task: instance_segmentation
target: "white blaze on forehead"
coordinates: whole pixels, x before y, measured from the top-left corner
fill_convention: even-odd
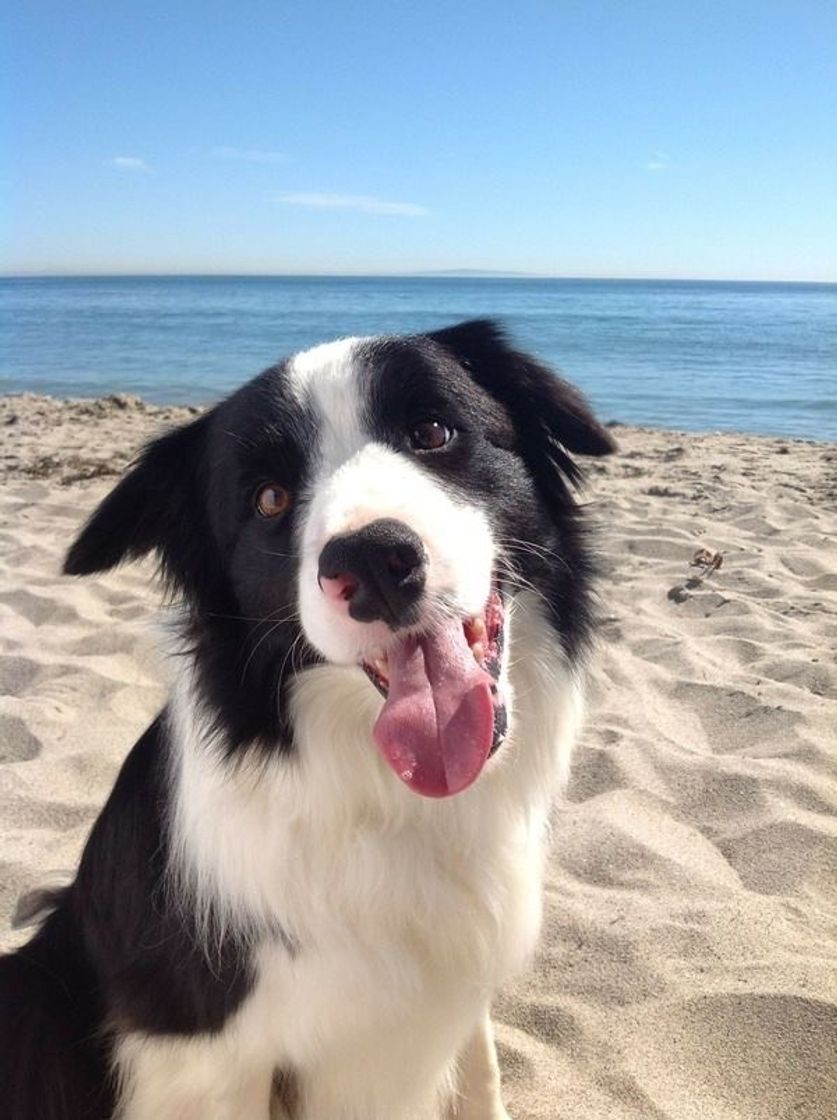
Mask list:
[[[362,345],[371,339],[359,337],[350,337],[317,346],[297,354],[291,359],[288,368],[291,389],[300,405],[313,411],[319,428],[318,451],[322,471],[332,470],[357,450],[365,441],[362,430],[361,416],[362,402],[359,381],[360,366],[357,353]]]

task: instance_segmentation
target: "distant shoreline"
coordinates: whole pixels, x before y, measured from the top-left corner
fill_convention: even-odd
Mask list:
[[[431,271],[379,273],[273,272],[131,272],[30,272],[0,273],[0,281],[65,280],[255,280],[365,280],[374,281],[397,280],[476,280],[531,281],[573,284],[678,285],[728,286],[733,285],[786,287],[790,285],[813,288],[837,288],[837,280],[739,278],[639,277],[579,276],[467,269]]]

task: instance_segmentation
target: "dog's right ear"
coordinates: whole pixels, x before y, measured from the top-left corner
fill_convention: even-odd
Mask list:
[[[84,575],[110,569],[125,560],[139,558],[153,550],[157,551],[166,580],[180,587],[187,587],[194,572],[208,566],[207,546],[211,537],[203,490],[197,483],[205,453],[209,413],[190,424],[177,428],[146,446],[131,469],[93,513],[67,553],[63,570],[68,575]]]
[[[427,337],[454,355],[469,372],[472,378],[506,407],[515,420],[528,450],[539,449],[549,455],[559,446],[561,468],[570,479],[578,478],[579,474],[565,452],[588,456],[608,455],[616,450],[616,443],[605,427],[597,420],[582,393],[532,356],[518,350],[509,343],[503,330],[492,320],[471,320],[430,333]]]

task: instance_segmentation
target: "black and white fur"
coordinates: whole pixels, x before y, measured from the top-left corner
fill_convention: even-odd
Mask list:
[[[154,441],[93,515],[68,553],[65,571],[83,576],[155,550],[180,607],[171,700],[130,753],[84,850],[78,873],[28,945],[0,961],[0,1102],[10,1120],[261,1120],[276,1116],[305,1120],[496,1120],[505,1117],[488,1015],[493,994],[530,956],[539,931],[542,862],[548,811],[578,728],[582,704],[581,672],[591,629],[590,567],[581,518],[570,491],[579,476],[569,454],[606,455],[614,444],[574,389],[512,346],[490,322],[471,322],[434,333],[403,338],[348,339],[314,348],[268,370],[198,419]],[[355,621],[319,589],[317,561],[327,541],[383,517],[408,525],[422,540],[428,563],[418,625],[432,625],[435,610],[477,615],[497,581],[507,608],[502,680],[508,720],[506,737],[471,788],[440,801],[419,796],[400,781],[375,750],[371,729],[383,701],[359,665],[385,651],[394,629],[383,621]],[[294,497],[284,517],[260,517],[252,496],[273,481]],[[447,426],[454,438],[437,450],[415,448],[408,433],[430,418]]]

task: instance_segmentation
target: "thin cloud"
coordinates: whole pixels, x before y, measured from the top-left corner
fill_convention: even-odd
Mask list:
[[[257,163],[276,164],[287,162],[287,158],[283,153],[274,151],[243,149],[235,147],[216,147],[210,150],[210,155],[214,158]]]
[[[142,158],[131,156],[116,156],[106,162],[111,166],[126,170],[139,171],[149,173],[153,170]]]
[[[285,192],[275,197],[277,202],[289,205],[318,209],[335,209],[352,210],[363,213],[394,216],[419,217],[429,215],[429,209],[413,203],[382,200],[375,197],[362,195],[347,195],[306,192]]]
[[[664,171],[670,169],[671,165],[671,158],[665,152],[655,152],[652,157],[645,165],[646,169],[652,171]]]

